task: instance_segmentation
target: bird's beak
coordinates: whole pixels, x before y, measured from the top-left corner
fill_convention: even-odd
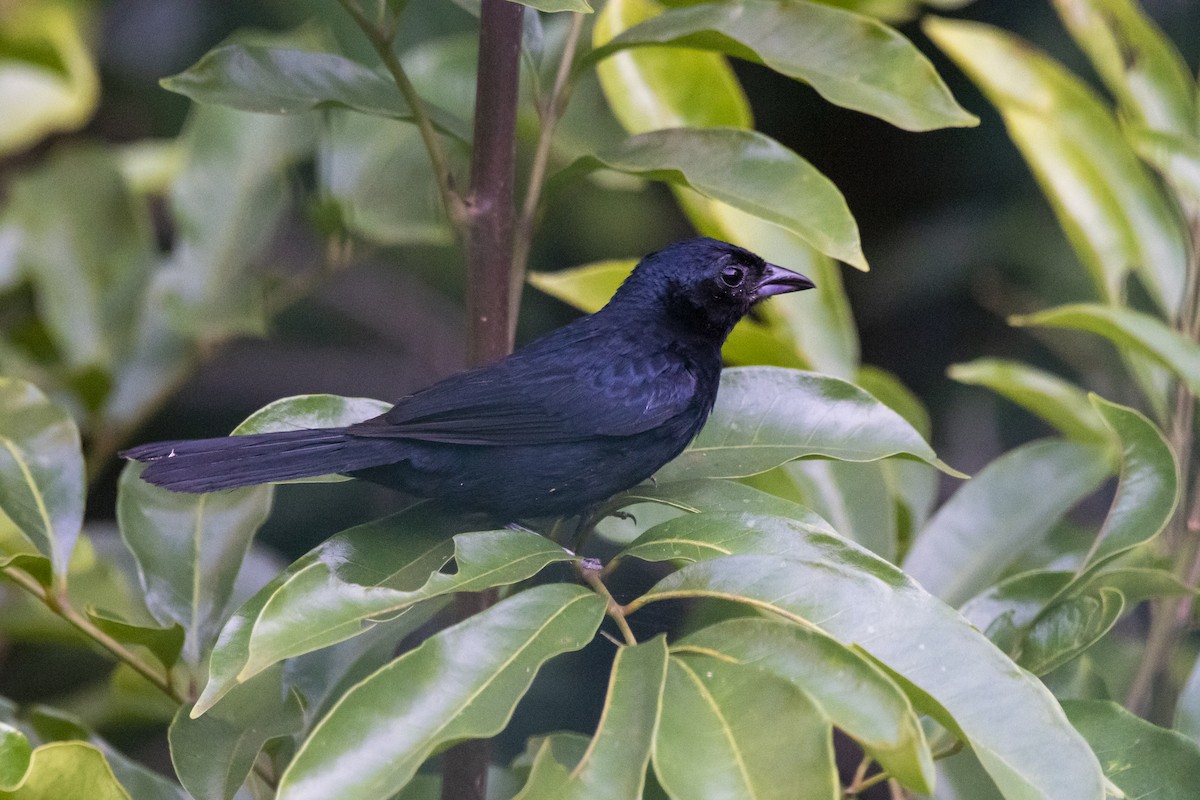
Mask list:
[[[768,263],[762,278],[755,290],[755,299],[762,299],[774,295],[799,291],[815,288],[815,285],[810,279],[803,275],[772,264]]]

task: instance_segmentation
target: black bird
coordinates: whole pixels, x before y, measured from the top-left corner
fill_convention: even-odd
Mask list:
[[[745,249],[713,239],[700,238],[677,243],[644,257],[605,307],[548,334],[498,362],[457,374],[403,399],[385,414],[351,426],[146,444],[122,452],[124,457],[148,463],[142,479],[171,490],[196,493],[334,473],[346,474],[421,497],[435,498],[455,509],[487,512],[503,523],[530,517],[576,514],[648,478],[685,448],[703,426],[717,397],[722,345],[736,323],[758,302],[772,295],[813,288],[807,277],[771,264]]]

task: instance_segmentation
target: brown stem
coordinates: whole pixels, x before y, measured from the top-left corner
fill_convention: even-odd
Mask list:
[[[520,68],[520,48],[523,6],[506,0],[482,0],[470,190],[465,206],[467,225],[467,318],[468,362],[474,366],[497,360],[510,352],[512,345],[510,292],[513,248],[516,123]],[[445,800],[486,800],[490,741],[473,739],[450,748],[443,757],[441,797]],[[455,611],[460,621],[486,609],[497,600],[494,592],[457,597]]]
[[[623,607],[617,603],[602,580],[603,568],[597,559],[584,558],[579,559],[576,563],[582,577],[597,593],[604,597],[607,603],[606,612],[616,623],[624,638],[627,645],[634,646],[638,643],[628,624]]]

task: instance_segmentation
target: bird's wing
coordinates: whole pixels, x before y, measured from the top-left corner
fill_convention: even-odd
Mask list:
[[[586,352],[569,347],[559,350],[539,348],[497,364],[462,373],[404,399],[384,415],[350,427],[349,434],[473,445],[544,444],[573,441],[595,436],[628,436],[657,427],[691,407],[697,390],[697,378],[684,361],[662,352],[649,354]],[[603,348],[603,343],[593,342],[591,346]]]

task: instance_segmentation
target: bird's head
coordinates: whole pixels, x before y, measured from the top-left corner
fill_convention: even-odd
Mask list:
[[[739,320],[757,303],[774,295],[814,288],[813,282],[805,276],[767,262],[756,254],[730,243],[708,238],[697,238],[676,243],[643,258],[614,298],[624,304],[651,303],[671,321],[696,334],[718,338],[722,342]]]

